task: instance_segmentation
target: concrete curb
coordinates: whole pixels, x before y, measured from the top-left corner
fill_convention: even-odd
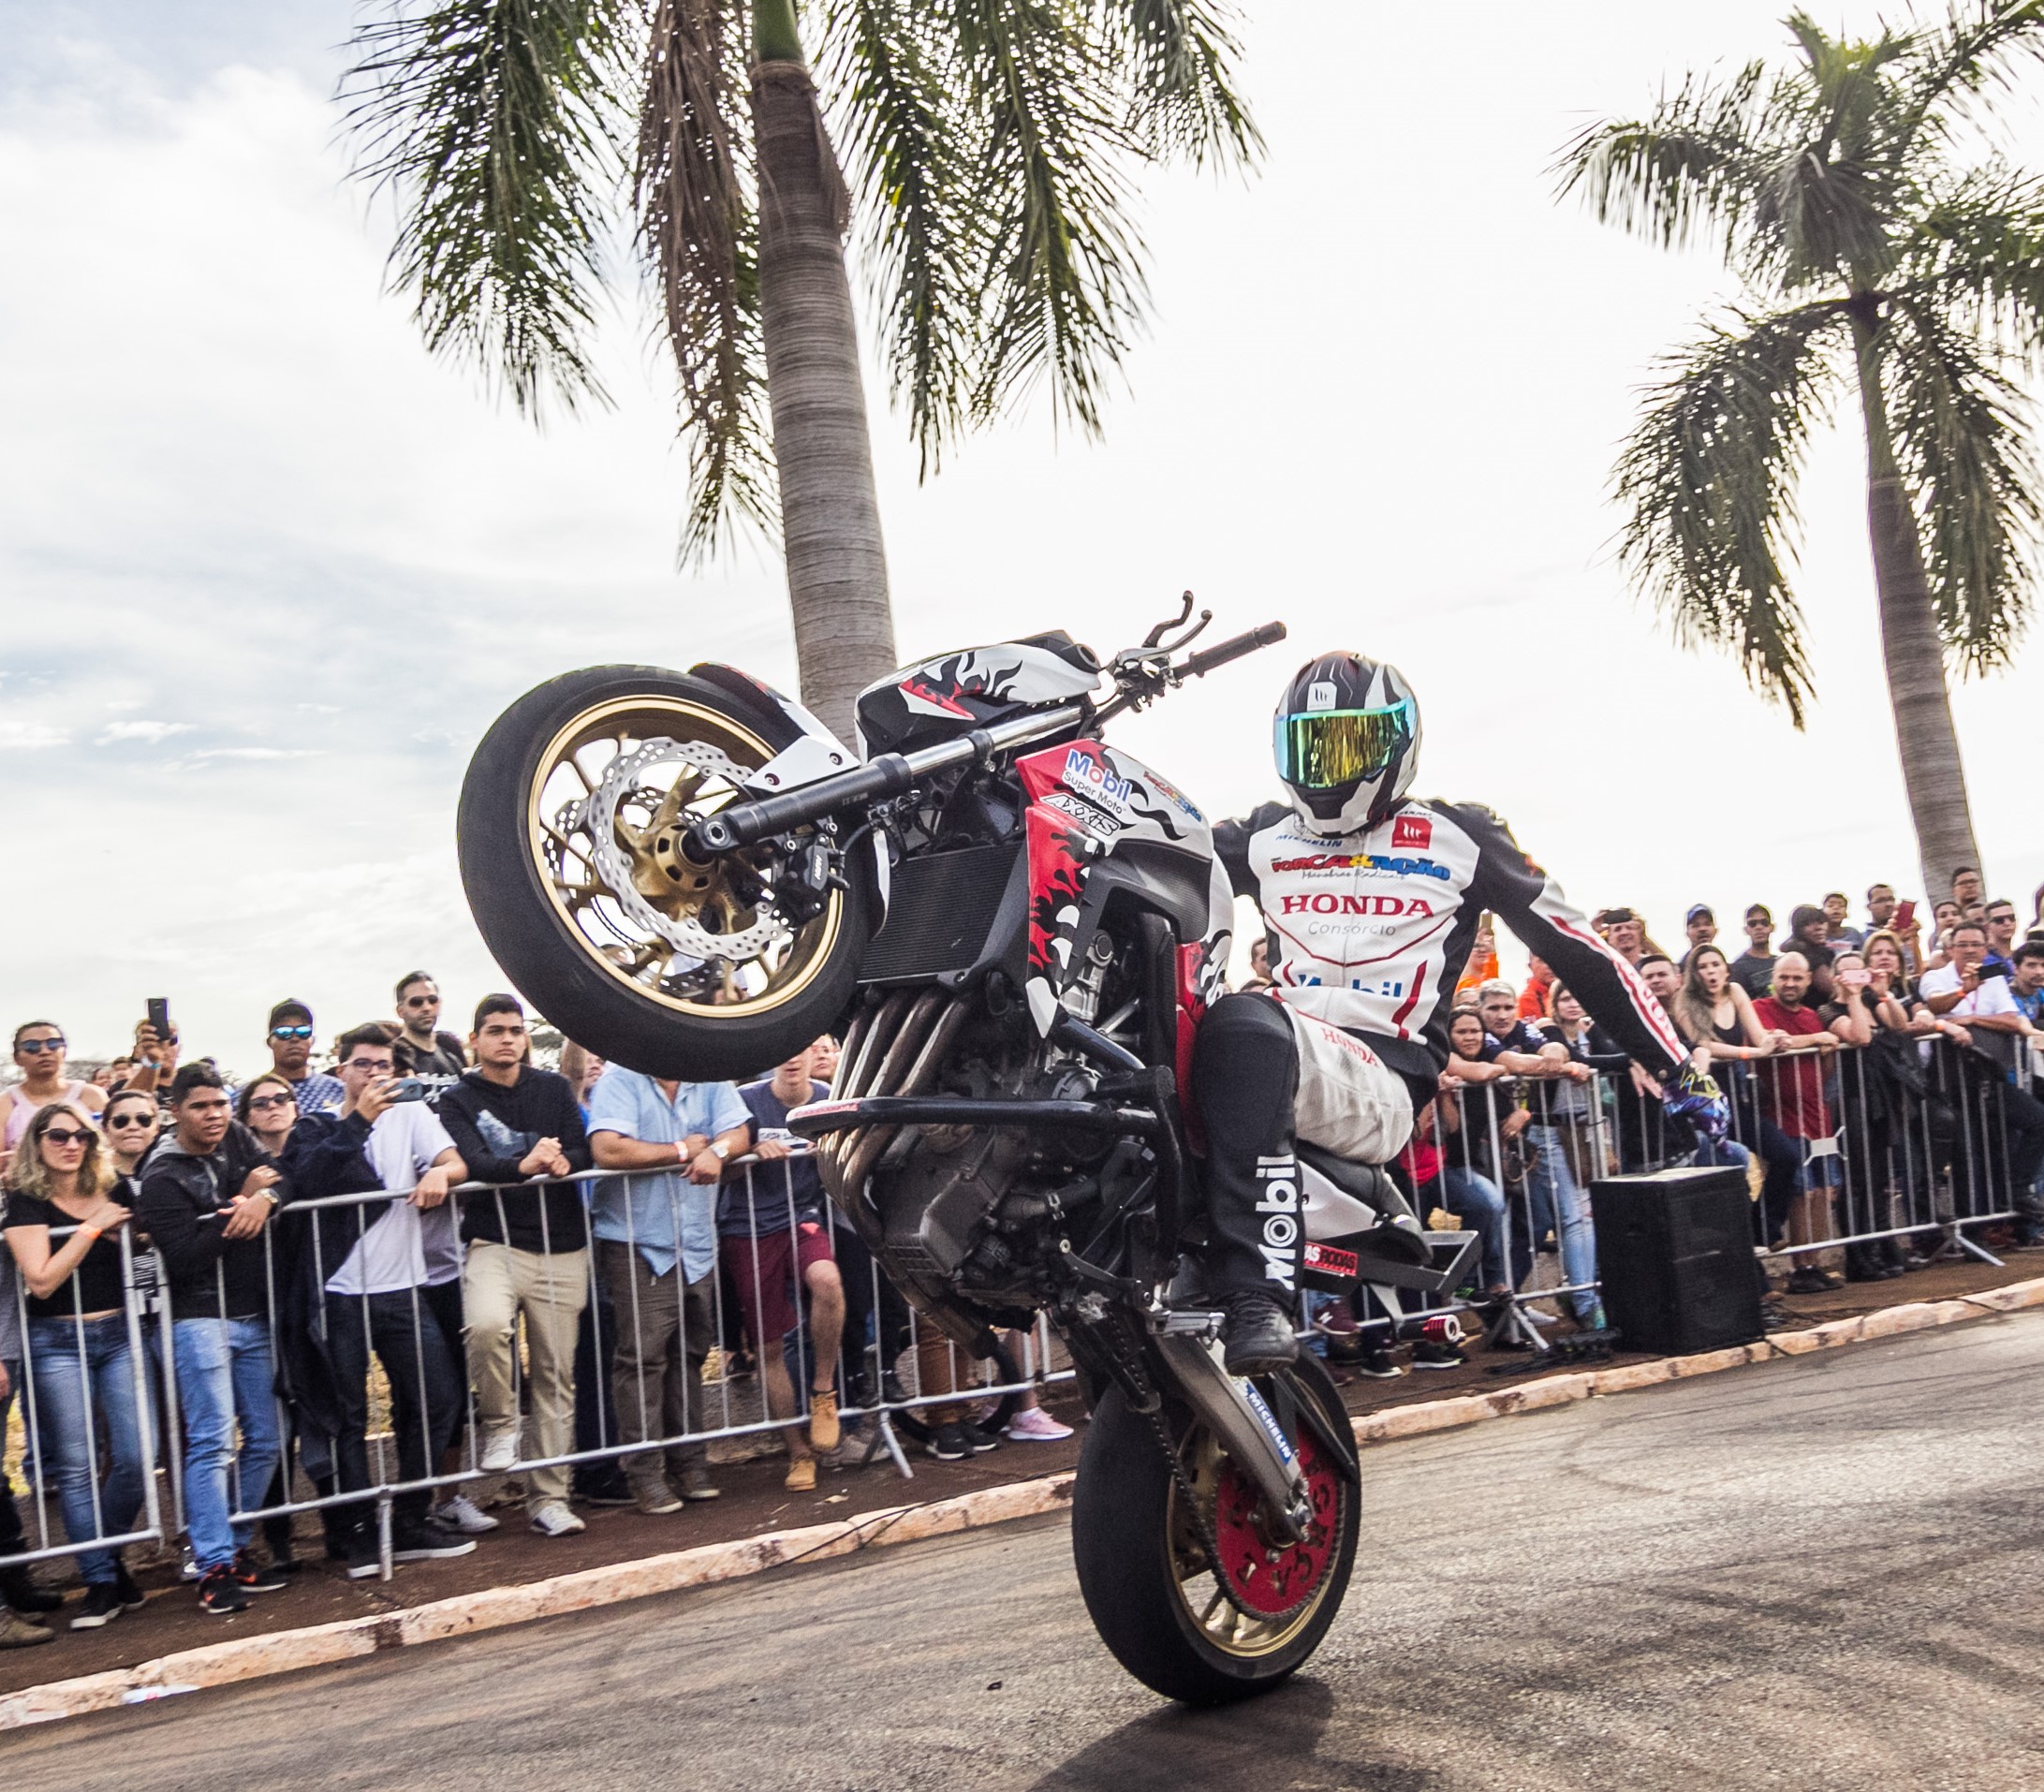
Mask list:
[[[801,1561],[818,1561],[1047,1514],[1070,1506],[1074,1474],[1067,1472],[930,1503],[878,1509],[842,1521],[773,1533],[453,1597],[398,1611],[290,1631],[230,1639],[119,1670],[51,1682],[0,1697],[0,1731],[440,1640],[643,1596],[729,1581]],[[1352,1421],[1360,1444],[1389,1442],[1720,1372],[1779,1356],[1796,1356],[2044,1305],[2044,1277],[1959,1299],[1901,1305],[1728,1349],[1600,1371],[1554,1374],[1498,1390],[1386,1409]]]

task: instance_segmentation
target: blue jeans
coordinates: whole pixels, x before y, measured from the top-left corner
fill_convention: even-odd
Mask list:
[[[1493,1181],[1466,1168],[1447,1166],[1442,1175],[1446,1197],[1442,1204],[1478,1235],[1480,1256],[1479,1272],[1483,1292],[1509,1285],[1505,1245],[1505,1196]]]
[[[129,1533],[143,1505],[147,1466],[136,1397],[135,1366],[125,1313],[81,1322],[70,1317],[30,1317],[27,1335],[42,1462],[58,1492],[66,1536],[72,1542]],[[113,1583],[119,1566],[112,1550],[94,1549],[79,1553],[80,1571],[87,1583]],[[95,1486],[99,1436],[105,1436],[109,1471]]]
[[[1587,1194],[1577,1184],[1566,1155],[1561,1129],[1553,1125],[1528,1125],[1525,1137],[1539,1153],[1526,1179],[1533,1213],[1533,1241],[1551,1228],[1558,1241],[1565,1282],[1571,1285],[1594,1284],[1597,1273],[1595,1234]],[[1596,1324],[1602,1308],[1595,1291],[1566,1297],[1581,1323]]]
[[[178,1393],[186,1432],[184,1495],[186,1530],[197,1564],[203,1570],[231,1563],[237,1550],[249,1543],[252,1526],[229,1523],[229,1513],[262,1504],[278,1459],[280,1446],[268,1323],[258,1318],[176,1320],[172,1333]],[[238,1420],[241,1439],[238,1457],[234,1444]]]

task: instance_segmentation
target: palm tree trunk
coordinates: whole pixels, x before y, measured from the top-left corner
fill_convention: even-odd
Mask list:
[[[759,279],[764,348],[781,497],[786,559],[803,700],[846,742],[852,739],[853,698],[860,688],[896,667],[886,566],[851,298],[842,242],[848,202],[795,32],[792,0],[756,0],[752,99],[759,187]]]
[[[1885,667],[1904,780],[1917,837],[1927,901],[1934,903],[1948,895],[1952,872],[1961,864],[1979,865],[1963,768],[1943,668],[1943,652],[1914,514],[1897,465],[1880,381],[1877,326],[1871,317],[1855,313],[1854,324],[1860,389],[1867,439],[1869,522]]]

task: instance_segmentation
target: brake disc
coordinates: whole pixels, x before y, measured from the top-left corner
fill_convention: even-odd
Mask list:
[[[662,914],[638,889],[629,858],[618,842],[616,821],[620,803],[640,787],[640,774],[650,767],[678,763],[721,777],[738,788],[752,772],[709,743],[659,737],[612,759],[599,785],[581,807],[581,830],[590,842],[590,860],[623,913],[640,930],[664,941],[678,953],[698,960],[747,960],[757,957],[768,946],[790,936],[792,931],[769,911],[741,933],[710,933],[696,920]],[[685,818],[677,817],[676,828],[686,827]]]

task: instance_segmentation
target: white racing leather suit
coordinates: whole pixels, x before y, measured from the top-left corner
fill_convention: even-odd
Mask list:
[[[1448,1058],[1447,1024],[1482,911],[1489,909],[1543,961],[1627,1051],[1657,1077],[1673,1073],[1687,1053],[1666,1014],[1636,972],[1597,936],[1493,813],[1475,805],[1404,799],[1379,823],[1338,838],[1310,831],[1288,805],[1272,803],[1214,829],[1215,849],[1236,893],[1256,899],[1270,933],[1271,991],[1226,997],[1201,1021],[1192,1085],[1207,1135],[1212,1277],[1218,1291],[1260,1286],[1285,1299],[1295,1291],[1300,1239],[1292,1153],[1295,1138],[1364,1162],[1388,1163],[1409,1139],[1415,1112],[1432,1096]]]

